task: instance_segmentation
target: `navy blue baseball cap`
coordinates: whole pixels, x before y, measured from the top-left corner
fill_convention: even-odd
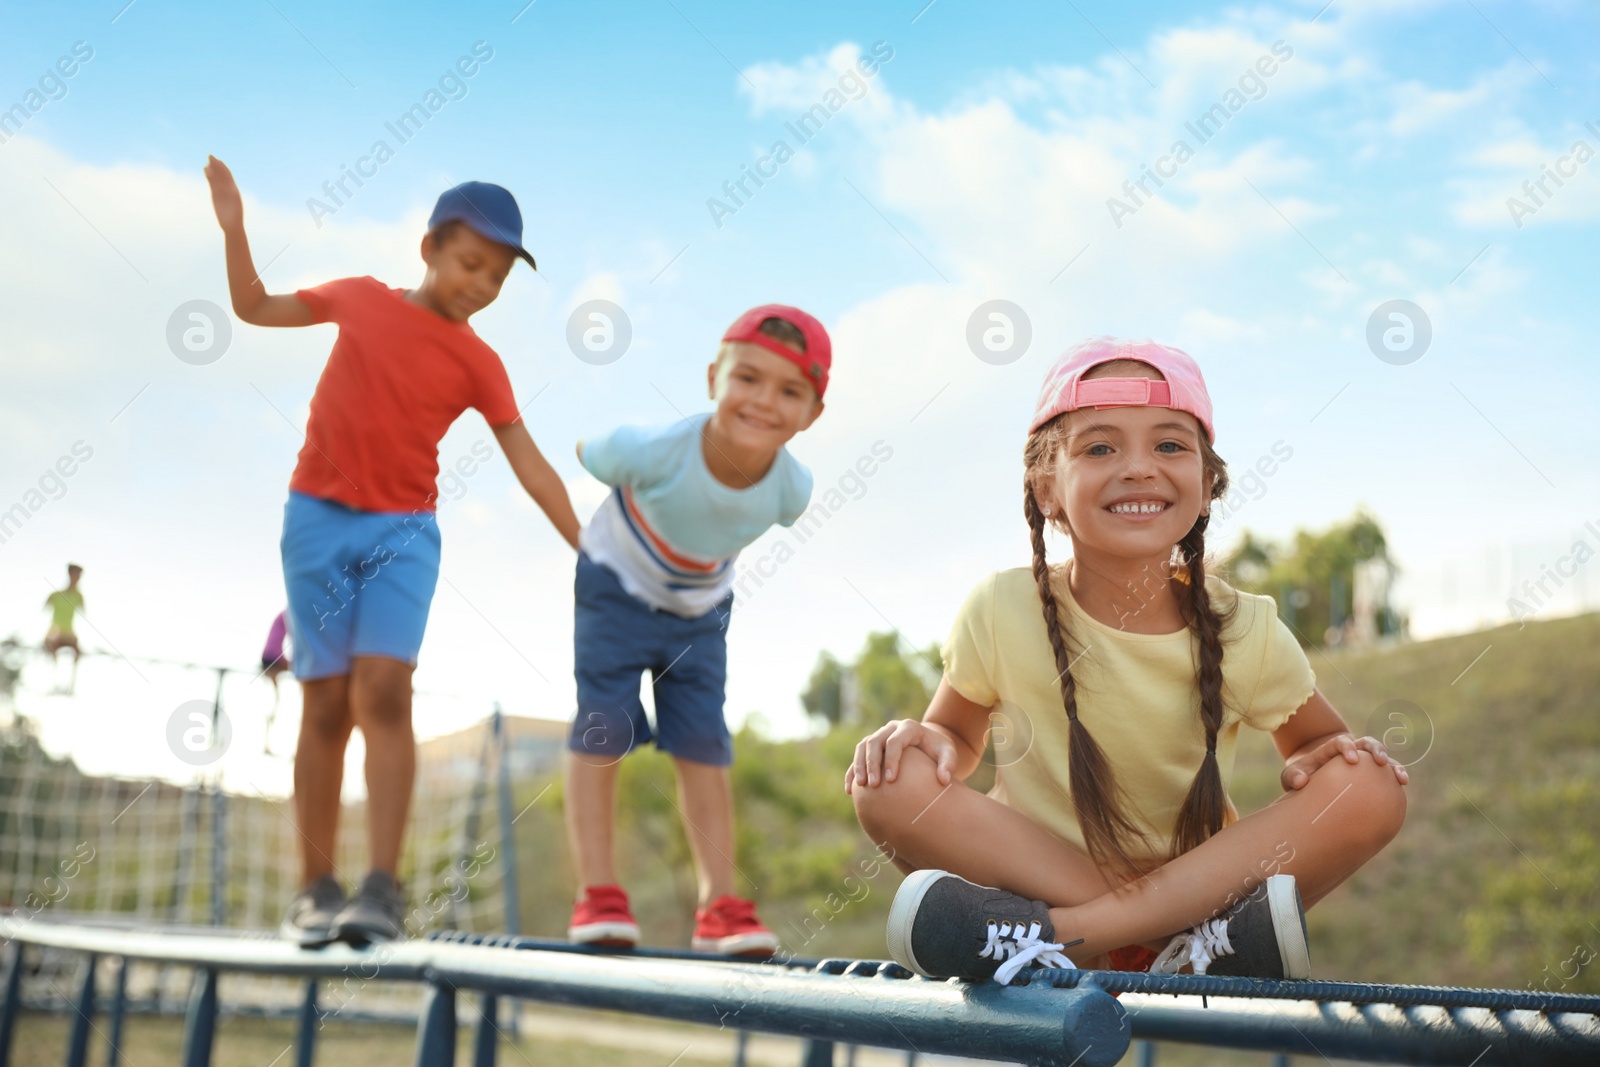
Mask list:
[[[447,222],[460,221],[485,238],[511,247],[537,271],[535,259],[522,245],[523,218],[513,195],[502,186],[478,181],[467,181],[450,188],[440,196],[428,223],[429,231]]]

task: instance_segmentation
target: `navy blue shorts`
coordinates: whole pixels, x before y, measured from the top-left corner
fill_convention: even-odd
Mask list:
[[[652,741],[670,755],[698,763],[724,767],[732,762],[732,742],[724,718],[726,667],[726,622],[730,617],[732,596],[702,616],[690,619],[654,609],[628,593],[610,569],[579,553],[575,584],[575,669],[578,705],[568,744],[572,752],[620,758],[639,745]],[[653,732],[640,697],[641,676],[647,671],[651,674],[657,722]]]

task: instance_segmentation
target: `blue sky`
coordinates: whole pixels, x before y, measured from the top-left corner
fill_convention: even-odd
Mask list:
[[[39,637],[37,605],[68,555],[84,561],[95,645],[154,656],[248,665],[281,598],[275,547],[285,485],[331,329],[270,332],[236,324],[228,352],[206,367],[179,362],[164,341],[168,317],[185,300],[227,301],[220,242],[198,171],[209,151],[229,162],[243,186],[257,261],[274,291],[355,273],[414,285],[423,219],[440,189],[468,177],[504,183],[519,196],[542,274],[519,270],[475,327],[504,357],[532,428],[587,515],[600,493],[571,457],[573,441],[621,423],[661,423],[704,408],[703,369],[721,329],[747,306],[776,299],[808,307],[834,331],[838,359],[828,412],[793,448],[826,488],[881,440],[895,457],[749,599],[733,637],[730,719],[758,711],[782,733],[804,728],[795,696],[819,648],[853,652],[866,632],[893,624],[918,646],[940,638],[967,589],[988,571],[1026,562],[1017,459],[1034,390],[1053,356],[1086,334],[1153,336],[1195,353],[1215,395],[1221,452],[1241,471],[1281,443],[1293,453],[1214,535],[1219,547],[1247,527],[1276,537],[1371,507],[1391,530],[1418,632],[1455,631],[1506,618],[1506,598],[1600,519],[1600,472],[1592,457],[1594,255],[1600,164],[1569,155],[1579,139],[1600,152],[1599,17],[1575,3],[1069,4],[730,5],[682,0],[614,4],[310,5],[287,0],[195,9],[139,0],[132,5],[16,8],[0,41],[0,110],[19,102],[81,40],[94,54],[0,149],[0,187],[8,207],[0,273],[6,389],[0,395],[0,510],[11,507],[79,440],[94,456],[0,546],[0,631]],[[447,561],[417,684],[463,698],[418,708],[425,731],[459,726],[496,698],[518,713],[563,717],[571,711],[570,559],[496,458],[443,507]],[[334,215],[315,221],[306,205],[479,42],[494,55]],[[808,144],[718,227],[706,205],[875,47],[893,53]],[[618,302],[634,324],[630,351],[605,367],[578,361],[563,340],[572,309],[593,297]],[[1031,347],[1004,366],[978,360],[964,338],[972,311],[993,298],[1014,302],[1032,323]],[[1432,324],[1431,348],[1410,364],[1381,362],[1365,341],[1369,316],[1388,300],[1414,301]],[[1204,145],[1185,131],[1279,43],[1290,53]],[[1195,155],[1118,227],[1106,203],[1182,139]],[[104,693],[141,693],[139,722],[197,694],[101,665]],[[1516,225],[1505,202],[1558,164],[1571,174]],[[1541,611],[1593,603],[1600,580],[1580,570]],[[440,446],[447,461],[489,435],[470,412]],[[94,702],[35,707],[62,723]],[[777,532],[748,551],[747,565],[775,551]],[[256,715],[259,685],[240,696],[240,715]]]

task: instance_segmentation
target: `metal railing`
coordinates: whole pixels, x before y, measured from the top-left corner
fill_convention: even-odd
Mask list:
[[[26,945],[78,952],[85,956],[71,1009],[66,1065],[83,1067],[98,1001],[96,974],[102,957],[195,967],[184,1035],[183,1067],[209,1065],[218,1015],[218,974],[226,971],[307,977],[296,1063],[309,1067],[321,1018],[317,1002],[318,980],[418,982],[425,987],[414,1062],[420,1067],[454,1064],[459,991],[480,994],[471,1062],[477,1067],[495,1064],[500,997],[672,1019],[706,1026],[803,1038],[802,1067],[831,1065],[836,1042],[1034,1064],[1112,1065],[1120,1061],[1135,1037],[1309,1056],[1420,1064],[1588,1065],[1600,1064],[1600,996],[1426,987],[1055,970],[1033,971],[1026,984],[1005,986],[919,979],[894,963],[843,960],[756,962],[662,950],[609,953],[525,937],[454,934],[359,949],[340,944],[308,951],[261,934],[161,927],[119,927],[18,918],[0,920],[0,932],[8,936],[0,1033],[0,1067],[6,1067],[21,1005],[20,984]],[[112,1066],[116,1065],[126,991],[122,967],[109,1005]]]

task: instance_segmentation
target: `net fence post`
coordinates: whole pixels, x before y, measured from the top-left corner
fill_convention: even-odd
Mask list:
[[[497,784],[502,863],[502,886],[505,933],[514,936],[521,935],[519,889],[514,829],[515,818],[512,813],[512,790],[510,772],[510,745],[501,704],[497,701],[494,705],[491,728],[497,760]],[[520,1037],[519,1004],[515,998],[507,998],[510,1031],[513,1039]]]
[[[225,864],[227,800],[223,787],[222,774],[220,766],[213,777],[211,792],[211,865],[210,920],[212,926],[223,926],[225,922],[226,869]],[[217,688],[213,704],[210,742],[214,749],[219,742],[224,684],[228,669],[220,666],[217,671]]]

